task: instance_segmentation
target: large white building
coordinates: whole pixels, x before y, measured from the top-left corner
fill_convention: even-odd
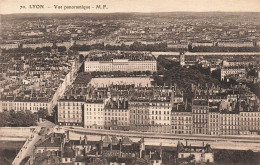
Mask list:
[[[6,50],[10,49],[14,49],[19,47],[19,44],[17,43],[13,43],[15,44],[0,44],[0,48],[3,49],[8,49]]]
[[[128,72],[139,71],[147,71],[156,72],[157,70],[157,64],[156,60],[152,60],[136,61],[131,61],[127,59],[113,59],[110,61],[85,61],[84,67],[84,71],[87,72],[91,72],[98,71],[103,72],[122,71]]]
[[[50,113],[52,108],[52,104],[51,104],[50,100],[44,98],[32,99],[28,100],[30,99],[24,99],[16,98],[14,102],[13,101],[13,106],[15,111],[22,111],[29,110],[33,113],[37,112],[44,109],[48,110],[49,114]]]
[[[14,104],[13,97],[11,98],[7,99],[9,98],[1,98],[0,103],[0,112],[2,112],[6,110],[6,111],[10,111],[10,110],[14,109]]]

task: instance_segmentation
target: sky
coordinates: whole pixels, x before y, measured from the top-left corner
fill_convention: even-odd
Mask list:
[[[230,12],[260,12],[260,0],[0,0],[0,14],[26,13],[103,13],[126,12],[173,12],[180,11],[203,12],[217,11]],[[69,9],[65,6],[90,6],[90,9]],[[32,5],[44,5],[44,9],[34,9]],[[100,6],[107,5],[102,9],[96,9],[96,5],[102,5]],[[53,7],[56,5],[63,7],[60,9]],[[26,8],[21,8],[22,5]]]

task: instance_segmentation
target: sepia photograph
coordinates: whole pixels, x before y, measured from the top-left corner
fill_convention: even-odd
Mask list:
[[[0,165],[260,165],[260,0],[108,0],[0,0]]]

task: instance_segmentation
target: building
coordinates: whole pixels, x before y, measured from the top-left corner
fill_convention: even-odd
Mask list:
[[[39,153],[37,154],[43,153],[49,151],[54,152],[52,151],[59,152],[60,152],[63,147],[65,142],[65,141],[64,137],[65,138],[63,134],[56,134],[54,133],[50,135],[46,138],[42,140],[42,139],[35,144],[35,151],[34,149],[35,154]]]
[[[13,106],[15,111],[22,111],[29,110],[33,113],[37,112],[41,110],[45,109],[49,112],[47,113],[51,113],[52,107],[51,101],[45,98],[29,98],[31,99],[16,97],[13,103]]]
[[[10,97],[2,97],[0,100],[0,112],[14,110],[14,97],[12,96]]]
[[[244,112],[239,112],[239,125],[240,127],[239,134],[245,135],[250,134],[260,134],[260,112],[258,111],[242,111]]]
[[[221,70],[221,78],[222,82],[224,80],[226,76],[232,76],[245,77],[246,72],[245,68],[237,67],[223,67]]]
[[[150,104],[149,113],[151,123],[151,132],[166,133],[170,133],[171,131],[171,106],[170,101],[164,100],[161,101],[157,100],[153,100],[148,104]]]
[[[115,77],[111,78],[107,77],[105,78],[92,78],[88,85],[91,85],[97,87],[107,87],[113,84],[116,85],[129,85],[140,86],[145,87],[145,86],[149,87],[153,86],[151,85],[151,81],[153,81],[153,79],[149,77]]]
[[[208,132],[208,118],[209,106],[207,101],[205,100],[193,100],[192,108],[193,126],[193,133],[196,134],[207,134]]]
[[[104,107],[104,101],[102,100],[98,100],[90,99],[92,100],[87,100],[84,104],[84,127],[87,128],[103,129],[104,127],[104,112],[105,114]]]
[[[149,103],[148,101],[137,100],[135,101],[131,100],[133,101],[129,102],[129,120],[130,128],[134,130],[143,131],[149,131],[150,122],[149,109],[150,108]]]
[[[100,52],[94,52],[94,55],[88,55],[88,59],[85,61],[84,66],[84,71],[87,72],[92,72],[96,71],[105,72],[122,71],[127,72],[141,71],[145,71],[156,72],[157,70],[157,62],[154,56],[142,53],[140,54],[135,53],[115,52],[101,52],[101,54],[98,53]]]
[[[7,49],[5,50],[12,49],[17,49],[19,46],[19,44],[15,43],[17,44],[0,44],[0,48],[3,49]]]
[[[221,111],[220,114],[220,129],[221,133],[219,134],[226,135],[238,135],[239,133],[239,113],[232,111],[231,112],[227,111]]]
[[[156,60],[148,61],[130,61],[127,59],[112,59],[112,61],[85,61],[84,65],[85,67],[84,71],[87,72],[92,72],[97,71],[104,72],[123,71],[127,72],[142,71],[147,71],[156,72],[157,70],[157,64]]]
[[[106,129],[118,129],[129,130],[129,113],[128,104],[128,100],[123,98],[114,98],[107,102],[104,109],[104,125]]]
[[[253,45],[254,47],[253,42],[233,42],[225,41],[221,41],[217,43],[218,47],[253,47]]]
[[[172,119],[171,123],[172,129],[171,133],[176,134],[192,134],[192,127],[193,123],[192,118],[192,112],[184,108],[186,107],[177,104],[177,106],[173,107],[171,114],[171,119]]]
[[[187,141],[185,146],[180,142],[178,142],[177,147],[177,155],[178,153],[177,161],[179,164],[196,163],[202,163],[200,164],[209,163],[214,163],[214,155],[212,150],[209,144],[206,144],[204,147],[204,141],[202,146],[192,146],[187,144]]]
[[[221,116],[219,112],[219,110],[209,110],[208,117],[208,134],[211,135],[220,135],[221,131],[220,130],[221,125],[220,124]]]
[[[69,98],[60,99],[58,102],[58,125],[69,126],[83,126],[83,107],[84,101],[82,98],[68,97]]]

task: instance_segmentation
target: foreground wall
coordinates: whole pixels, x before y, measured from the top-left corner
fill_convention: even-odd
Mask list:
[[[34,127],[0,127],[0,140],[9,140],[7,141],[15,140],[19,141],[20,140],[26,140],[26,138],[28,138],[30,134],[30,132],[34,130],[36,128]]]

